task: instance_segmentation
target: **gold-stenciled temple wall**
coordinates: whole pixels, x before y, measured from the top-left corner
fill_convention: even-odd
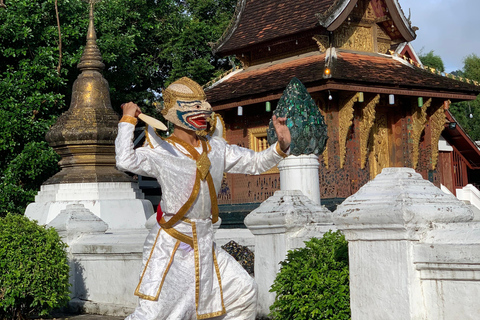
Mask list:
[[[443,108],[438,107],[444,102],[439,100],[426,101],[424,109],[417,107],[415,99],[407,97],[397,98],[394,105],[389,104],[387,95],[364,93],[364,101],[359,103],[357,94],[350,93],[332,92],[333,98],[330,102],[319,93],[313,96],[324,116],[328,132],[326,151],[319,158],[319,174],[321,198],[345,198],[352,194],[387,167],[412,167],[417,162],[417,170],[425,178],[438,185],[440,177],[433,165],[438,156],[438,151],[431,145],[438,143],[439,133],[443,129],[444,119]],[[280,181],[278,172],[271,172],[257,176],[227,174],[222,184],[219,199],[219,204],[257,203],[264,201],[280,188]],[[225,114],[227,126],[227,139],[229,143],[252,149],[256,148],[252,140],[262,136],[270,114],[259,111],[253,115],[236,116],[234,110]],[[425,114],[424,120],[417,120],[422,111],[432,109]],[[419,150],[416,157],[414,150]],[[264,108],[261,104],[257,108]]]

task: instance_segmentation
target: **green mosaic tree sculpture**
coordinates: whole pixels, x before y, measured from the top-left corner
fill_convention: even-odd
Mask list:
[[[303,154],[311,154],[320,155],[323,151],[325,147],[327,139],[327,127],[319,109],[303,84],[297,78],[293,78],[286,88],[278,103],[276,108],[273,113],[278,117],[287,117],[287,125],[290,130],[292,138],[290,149],[290,154],[297,156]],[[267,132],[267,139],[269,144],[274,144],[277,140],[277,136],[274,129],[272,121],[270,121],[269,128]]]

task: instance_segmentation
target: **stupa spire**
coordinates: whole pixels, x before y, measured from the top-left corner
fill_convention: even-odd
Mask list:
[[[101,54],[96,42],[97,38],[94,26],[94,1],[90,1],[89,25],[87,35],[87,42],[82,56],[80,62],[77,67],[82,71],[90,69],[96,70],[100,72],[104,69],[105,65],[103,64]]]

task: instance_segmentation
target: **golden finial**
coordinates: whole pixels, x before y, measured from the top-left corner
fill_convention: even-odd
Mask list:
[[[102,71],[105,66],[102,61],[102,58],[100,52],[96,43],[96,34],[94,26],[94,4],[99,2],[99,0],[89,0],[90,7],[89,20],[89,25],[87,35],[87,43],[83,54],[77,67],[81,70],[95,69],[98,71]]]

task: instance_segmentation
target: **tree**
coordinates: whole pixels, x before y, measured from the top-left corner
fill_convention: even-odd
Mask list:
[[[450,110],[456,119],[471,138],[476,141],[480,140],[480,98],[478,97],[472,101],[455,103],[451,105]],[[461,72],[461,76],[473,80],[480,81],[480,58],[476,54],[472,54],[464,58],[464,66]]]
[[[473,80],[480,81],[480,57],[479,57],[475,54],[471,54],[466,57],[465,57],[463,61],[464,63],[463,73],[465,77],[470,79]]]
[[[37,158],[32,149],[36,149],[40,155],[48,148],[44,141],[44,134],[55,121],[56,117],[65,107],[65,95],[61,90],[67,85],[66,76],[67,68],[60,77],[56,72],[57,48],[56,25],[53,1],[43,2],[26,1],[9,1],[7,9],[0,10],[0,58],[0,122],[0,173],[1,202],[0,212],[3,216],[6,211],[19,212],[32,197],[31,187],[38,188],[40,180],[55,172],[56,156],[47,157],[41,156]],[[33,167],[39,167],[38,172]]]
[[[199,83],[204,84],[213,78],[213,76],[223,73],[226,69],[230,69],[229,60],[212,55],[211,48],[208,44],[217,41],[227,27],[235,10],[236,0],[188,0],[179,2],[184,11],[189,13],[185,18],[188,22],[183,29],[181,34],[177,38],[173,38],[167,43],[163,54],[167,57],[174,57],[172,64],[173,67],[166,81],[166,85],[183,76],[188,76]]]
[[[422,54],[419,55],[420,61],[421,59],[422,64],[432,67],[442,72],[446,71],[445,70],[443,61],[440,56],[436,55],[435,55],[433,50],[424,55]]]
[[[0,111],[0,215],[4,215],[7,210],[20,213],[33,198],[41,183],[56,172],[58,158],[44,141],[44,135],[62,112],[66,111],[70,103],[72,85],[79,73],[76,68],[85,45],[88,20],[88,3],[80,1],[58,1],[59,17],[62,33],[62,67],[58,75],[59,41],[55,9],[55,0],[8,0],[6,9],[0,8]],[[112,105],[118,112],[120,103],[133,100],[149,112],[154,112],[151,103],[155,98],[155,93],[178,77],[189,76],[200,83],[204,83],[213,78],[221,70],[228,68],[228,60],[212,56],[208,43],[218,40],[233,13],[236,0],[185,1],[177,0],[110,0],[97,3],[95,11],[95,26],[97,31],[98,43],[105,65],[104,76],[110,83]],[[35,150],[41,156],[35,157]]]

